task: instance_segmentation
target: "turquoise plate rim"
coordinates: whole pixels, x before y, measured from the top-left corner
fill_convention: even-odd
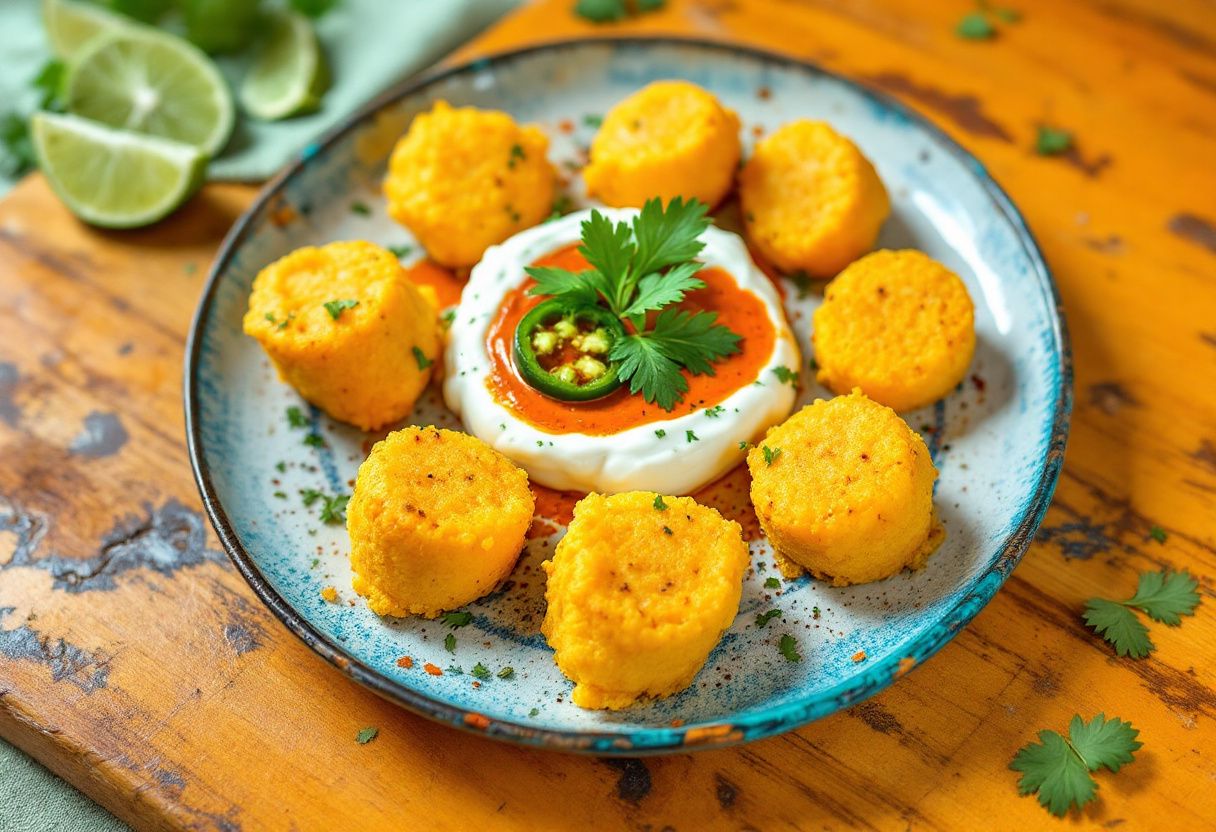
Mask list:
[[[191,465],[203,504],[224,549],[260,600],[305,644],[349,678],[408,710],[466,731],[521,745],[609,756],[638,756],[714,748],[752,741],[790,730],[871,697],[939,651],[989,602],[1023,556],[1044,517],[1058,481],[1068,434],[1073,401],[1072,355],[1059,292],[1035,238],[1012,201],[982,164],[945,132],[922,115],[879,90],[806,61],[756,47],[709,39],[666,36],[600,37],[554,40],[496,53],[458,65],[430,71],[379,96],[323,136],[271,179],[232,227],[219,249],[193,319],[186,350],[183,386],[186,436]],[[272,587],[240,542],[220,502],[202,450],[198,378],[202,340],[221,275],[253,227],[253,221],[310,160],[385,107],[443,80],[542,52],[605,46],[647,47],[651,45],[685,47],[733,53],[834,79],[927,131],[973,172],[998,212],[1010,222],[1035,269],[1039,284],[1050,301],[1057,383],[1052,427],[1041,475],[1015,526],[993,562],[934,626],[889,657],[875,662],[860,679],[847,681],[804,699],[728,719],[619,733],[546,729],[490,717],[410,689],[361,662],[321,634]]]

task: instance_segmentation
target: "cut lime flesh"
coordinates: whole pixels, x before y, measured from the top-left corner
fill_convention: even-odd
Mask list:
[[[100,34],[117,30],[129,24],[123,17],[92,4],[68,0],[42,0],[42,14],[44,25],[52,52],[62,60],[69,60],[88,42]]]
[[[180,38],[143,27],[127,27],[90,40],[71,63],[65,88],[68,111],[113,127],[135,131],[193,145],[214,157],[228,140],[234,124],[234,110],[230,90],[212,62],[199,49]]]
[[[31,118],[31,134],[41,169],[57,193],[74,214],[91,224],[111,228],[132,228],[150,224],[164,217],[184,202],[201,185],[208,157],[197,147],[157,137],[117,130],[71,115],[40,112]]]
[[[259,119],[274,120],[313,111],[319,107],[321,97],[329,83],[327,66],[311,23],[302,15],[291,11],[274,15],[269,34],[240,90],[240,100],[244,110]]]

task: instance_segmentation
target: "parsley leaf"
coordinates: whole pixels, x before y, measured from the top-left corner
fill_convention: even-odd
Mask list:
[[[653,272],[645,276],[638,282],[636,299],[621,313],[626,317],[633,318],[646,312],[660,309],[683,300],[687,292],[705,288],[706,284],[695,277],[702,266],[697,262],[686,262],[676,266],[666,273]]]
[[[773,609],[763,613],[757,614],[755,618],[755,623],[757,628],[763,628],[774,618],[778,617],[782,614],[780,609]]]
[[[1167,539],[1168,535],[1162,527],[1154,524],[1149,531],[1148,538],[1160,543],[1164,543]]]
[[[771,466],[776,459],[782,454],[782,448],[770,448],[765,444],[761,449],[767,466]]]
[[[609,355],[611,360],[619,362],[618,376],[629,383],[631,393],[642,392],[647,402],[656,403],[669,412],[688,390],[687,381],[680,371],[682,366],[694,374],[713,374],[711,362],[738,352],[740,336],[724,326],[716,325],[717,313],[700,311],[696,312],[668,308],[659,313],[651,331],[628,335],[615,341]]]
[[[307,427],[309,423],[308,417],[303,412],[301,408],[297,406],[291,406],[286,409],[286,417],[291,428],[300,428]]]
[[[962,17],[955,30],[958,36],[965,39],[980,40],[992,38],[997,32],[985,15],[979,12],[975,12]]]
[[[649,199],[631,224],[637,245],[637,258],[633,265],[635,275],[646,275],[666,267],[691,261],[705,246],[698,238],[712,222],[707,216],[708,205],[696,199],[685,201],[679,196],[669,202],[665,211],[660,199]]]
[[[778,648],[782,656],[789,662],[799,662],[802,658],[798,652],[795,639],[787,633],[782,635],[779,641]]]
[[[799,373],[784,366],[773,367],[772,371],[777,377],[781,383],[788,384],[797,385],[799,380]]]
[[[627,13],[625,0],[578,0],[575,7],[576,14],[590,21],[598,23],[615,21],[623,19]]]
[[[366,217],[371,216],[372,212],[371,208],[364,202],[360,201],[356,201],[350,204],[350,208],[351,212],[357,215]]]
[[[656,495],[653,504],[653,508],[658,511],[665,511],[668,509],[668,505],[664,501],[662,495]]]
[[[771,588],[773,589],[780,588],[780,581],[775,577],[770,577],[765,580],[764,585],[765,588]]]
[[[304,506],[310,508],[320,500],[319,520],[328,524],[335,524],[345,522],[345,512],[350,499],[350,495],[336,495],[332,497],[317,489],[303,489],[299,491]]]
[[[362,729],[356,734],[356,742],[362,745],[370,742],[378,736],[379,730],[378,728],[369,726]]]
[[[359,306],[359,301],[352,299],[340,299],[325,302],[323,305],[333,320],[337,321],[345,310]]]
[[[444,642],[444,646],[447,651],[454,654],[455,652],[457,641],[455,635],[449,632],[445,637]]]
[[[444,612],[441,617],[442,623],[455,629],[466,626],[471,623],[473,617],[471,612],[465,611]]]
[[[321,449],[326,447],[326,443],[323,437],[314,433],[310,433],[302,439],[304,445],[314,448]]]
[[[1148,629],[1134,614],[1133,609],[1142,611],[1153,620],[1172,626],[1179,626],[1183,615],[1192,615],[1201,598],[1196,591],[1199,582],[1186,571],[1172,572],[1164,571],[1146,572],[1140,575],[1136,594],[1123,602],[1094,597],[1087,602],[1084,617],[1085,623],[1113,645],[1118,655],[1144,659],[1155,647],[1148,635]]]
[[[570,309],[596,304],[601,292],[607,293],[607,287],[599,273],[593,270],[575,272],[549,267],[526,267],[525,271],[536,281],[536,286],[529,290],[529,295],[538,295],[551,296],[560,300]]]
[[[417,346],[412,346],[412,352],[417,364],[419,370],[426,370],[434,364],[433,360],[428,358],[421,348]]]
[[[1028,744],[1019,750],[1009,765],[1011,769],[1022,773],[1018,786],[1021,795],[1036,793],[1039,803],[1054,815],[1062,818],[1072,806],[1080,808],[1093,799],[1097,784],[1089,773],[1104,767],[1115,773],[1125,764],[1133,761],[1133,753],[1143,745],[1136,740],[1139,731],[1118,718],[1107,720],[1101,712],[1087,723],[1077,714],[1071,719],[1068,739],[1055,731],[1043,730],[1038,733],[1039,742]]]
[[[1039,125],[1037,132],[1035,148],[1037,154],[1044,156],[1057,155],[1065,152],[1072,147],[1073,139],[1072,133],[1068,131],[1051,127],[1046,125]]]
[[[410,245],[404,245],[388,246],[386,247],[389,252],[399,259],[403,259],[408,257],[412,254],[414,247]]]
[[[492,675],[488,669],[480,661],[471,669],[471,675],[480,680],[489,680]]]

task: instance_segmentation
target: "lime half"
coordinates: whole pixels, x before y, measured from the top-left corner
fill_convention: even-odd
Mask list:
[[[185,201],[202,183],[208,157],[198,147],[157,137],[113,129],[75,116],[40,112],[31,118],[31,134],[41,169],[56,192],[74,214],[89,223],[110,228],[131,228],[150,224],[164,217]]]
[[[97,36],[82,48],[70,65],[64,93],[69,112],[112,126],[191,144],[213,157],[225,144],[234,125],[234,110],[230,91],[213,63],[196,47],[182,39],[148,28],[129,27]]]
[[[87,42],[103,32],[115,31],[129,25],[122,16],[109,12],[95,5],[74,0],[42,0],[42,17],[52,51],[59,59],[68,60]]]
[[[292,12],[283,12],[273,16],[268,35],[240,89],[240,102],[245,111],[261,120],[275,120],[316,110],[329,82],[327,66],[312,25],[305,16]]]

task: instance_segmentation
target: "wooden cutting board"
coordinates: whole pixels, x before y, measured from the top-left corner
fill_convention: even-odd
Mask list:
[[[0,203],[0,733],[137,827],[237,830],[629,828],[633,829],[1044,828],[1052,821],[1031,798],[1019,798],[1008,761],[1041,727],[1063,729],[1073,713],[1118,715],[1139,726],[1144,746],[1131,766],[1099,776],[1099,797],[1078,817],[1085,827],[1214,829],[1216,820],[1216,294],[1216,13],[1206,0],[1009,1],[1023,16],[989,41],[965,41],[953,33],[967,2],[819,0],[670,0],[665,11],[605,29],[575,19],[571,0],[543,0],[521,11],[464,52],[464,57],[544,39],[609,31],[685,33],[757,44],[815,61],[894,93],[932,118],[981,158],[1024,211],[1060,283],[1075,353],[1077,403],[1063,477],[1040,537],[997,599],[938,656],[874,699],[791,734],[745,747],[658,759],[606,761],[518,749],[435,725],[381,701],[315,657],[260,605],[221,553],[200,510],[183,443],[180,370],[187,327],[215,248],[254,192],[246,186],[210,186],[176,217],[150,230],[112,234],[82,227],[33,176]],[[1201,579],[1204,605],[1179,628],[1151,627],[1158,650],[1145,660],[1118,659],[1079,619],[1087,597],[1130,595],[1139,570],[1185,566]],[[1077,149],[1057,159],[1036,156],[1033,137],[1040,122],[1075,131]],[[365,725],[381,729],[369,745],[354,740]]]

